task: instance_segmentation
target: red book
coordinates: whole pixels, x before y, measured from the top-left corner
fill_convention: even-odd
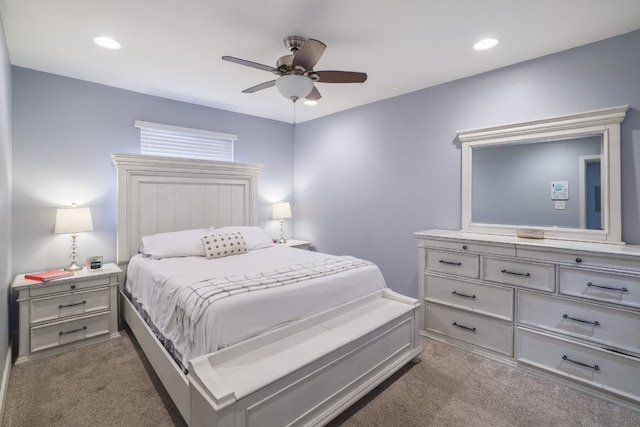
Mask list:
[[[60,278],[71,276],[75,273],[73,272],[67,271],[59,269],[55,269],[53,270],[45,271],[36,273],[26,274],[25,279],[35,280],[45,282]]]

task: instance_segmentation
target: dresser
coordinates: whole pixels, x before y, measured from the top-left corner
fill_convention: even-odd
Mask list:
[[[25,279],[25,275],[18,275],[12,283],[13,289],[18,292],[19,314],[19,354],[15,363],[19,363],[92,343],[119,336],[118,325],[117,295],[119,278],[123,271],[114,264],[107,264],[99,271],[88,271],[84,269],[71,276],[46,282]]]
[[[422,305],[421,318],[423,335],[449,343],[607,399],[640,409],[640,246],[613,245],[541,239],[528,239],[443,230],[430,230],[415,233],[419,250],[419,297]]]

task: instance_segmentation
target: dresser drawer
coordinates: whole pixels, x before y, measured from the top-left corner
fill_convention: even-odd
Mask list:
[[[555,289],[555,266],[547,264],[534,263],[487,257],[483,259],[483,279],[489,281],[500,283],[553,292]]]
[[[509,356],[513,356],[513,331],[512,324],[453,309],[430,304],[426,304],[425,311],[425,329],[482,347]]]
[[[560,267],[559,284],[559,291],[563,294],[624,305],[635,307],[640,307],[640,276],[594,270],[565,267]]]
[[[572,250],[560,250],[556,248],[547,247],[543,248],[531,248],[522,246],[518,246],[517,251],[519,257],[532,259],[554,263],[560,263],[569,264],[575,266],[582,266],[612,268],[635,271],[640,271],[640,264],[638,261],[638,256],[623,256],[619,255],[594,252],[585,252],[578,249]]]
[[[460,308],[478,313],[500,318],[506,320],[512,320],[513,316],[513,289],[509,289],[495,286],[483,285],[478,283],[432,275],[426,275],[425,301],[434,302]]]
[[[573,342],[561,338],[524,329],[518,327],[518,344],[516,353],[517,361],[543,369],[573,380],[636,400],[640,399],[640,360],[635,358],[610,352],[602,349]]]
[[[55,320],[77,315],[110,309],[109,288],[104,288],[52,297],[33,299],[30,302],[30,322],[32,323]]]
[[[30,329],[30,351],[35,352],[66,344],[104,334],[108,334],[110,331],[109,319],[110,321],[110,312],[98,314],[40,326],[35,326]]]
[[[30,297],[36,297],[78,290],[88,289],[93,287],[104,286],[110,283],[110,279],[107,275],[102,277],[97,277],[93,279],[77,280],[71,278],[67,280],[63,280],[52,282],[39,284],[30,288]]]
[[[632,312],[573,301],[520,291],[518,295],[518,323],[546,329],[551,331],[558,332],[635,352],[640,354],[640,315]]]
[[[449,250],[464,251],[507,256],[516,256],[515,245],[511,244],[485,244],[477,241],[455,240],[447,240],[423,239],[422,242],[425,247],[432,248]]]
[[[467,254],[463,253],[433,250],[427,250],[427,270],[471,278],[479,278],[479,256],[474,254]]]

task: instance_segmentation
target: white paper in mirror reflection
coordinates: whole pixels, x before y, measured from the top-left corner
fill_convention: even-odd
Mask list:
[[[569,200],[569,181],[555,181],[551,183],[551,200]],[[597,178],[600,180],[600,177]]]

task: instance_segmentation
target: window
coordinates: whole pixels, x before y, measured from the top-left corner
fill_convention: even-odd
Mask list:
[[[237,135],[227,134],[204,130],[187,128],[139,121],[135,121],[135,127],[140,128],[140,154],[192,158],[212,160],[233,161],[233,150]]]

